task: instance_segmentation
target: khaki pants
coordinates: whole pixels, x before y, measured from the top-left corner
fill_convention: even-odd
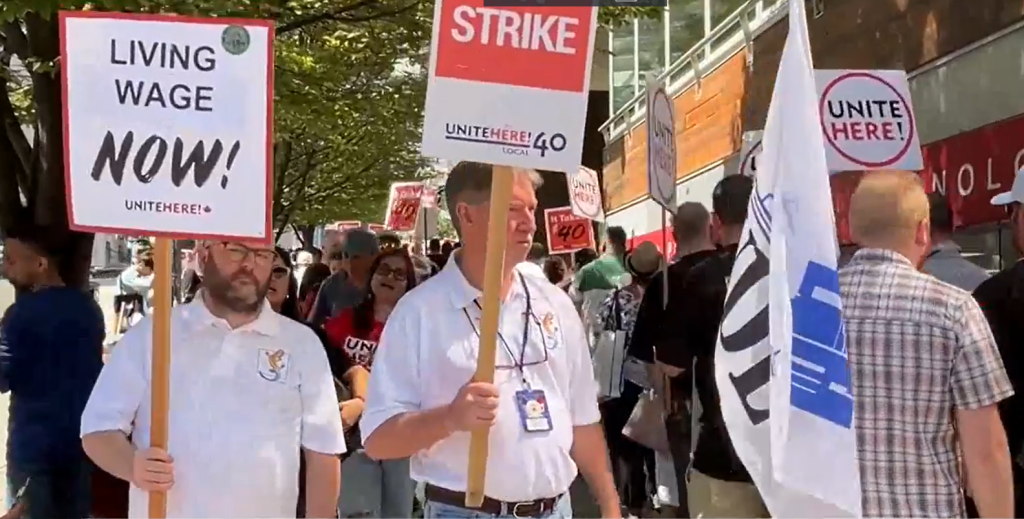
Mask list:
[[[690,517],[697,518],[769,518],[770,515],[760,496],[759,492],[753,484],[718,480],[691,469],[687,488]]]

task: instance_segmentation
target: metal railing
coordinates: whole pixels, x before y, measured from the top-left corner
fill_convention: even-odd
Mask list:
[[[660,80],[664,80],[668,94],[672,97],[696,84],[699,88],[703,74],[717,67],[737,50],[728,50],[740,41],[748,48],[747,56],[748,62],[753,58],[752,47],[756,31],[767,22],[772,21],[780,10],[785,7],[788,0],[748,0],[708,34],[685,53],[670,64],[668,68],[656,76]],[[642,83],[637,93],[622,107],[613,113],[609,119],[598,129],[605,134],[606,142],[612,142],[641,121],[646,111],[646,88]]]

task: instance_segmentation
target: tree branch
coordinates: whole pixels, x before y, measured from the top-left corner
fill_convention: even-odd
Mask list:
[[[343,23],[362,23],[388,17],[396,16],[402,14],[411,10],[417,6],[418,2],[415,2],[391,11],[383,11],[369,15],[363,16],[345,16],[337,18],[336,21]]]
[[[3,44],[4,48],[18,57],[23,64],[28,62],[30,55],[29,42],[25,33],[17,21],[11,21],[0,24],[0,33],[3,37]]]
[[[282,222],[279,225],[275,233],[274,242],[277,243],[280,239],[286,229],[289,225],[290,221],[290,215],[286,215]]]
[[[21,201],[18,183],[18,177],[24,174],[22,164],[7,132],[0,132],[0,229],[5,231],[9,229],[24,217],[24,208]],[[6,94],[6,80],[0,77],[0,104],[10,104]]]
[[[279,205],[284,188],[284,180],[291,154],[292,149],[292,145],[290,141],[280,141],[274,144],[274,191],[272,196],[273,206]]]
[[[14,168],[16,181],[22,192],[27,190],[30,184],[29,176],[32,166],[33,148],[29,143],[22,129],[8,92],[8,78],[0,75],[0,123],[0,127],[5,133],[18,157],[21,168]],[[10,55],[6,52],[0,52],[0,68],[9,70],[10,64]]]
[[[288,23],[279,25],[275,31],[278,36],[327,21],[334,20],[346,13],[354,11],[374,4],[374,0],[359,0],[353,4],[328,10],[324,12],[311,15],[294,20]]]
[[[39,170],[30,173],[36,178],[37,191],[26,195],[35,222],[41,226],[59,228],[67,225],[67,210],[65,202],[65,188],[63,146],[62,102],[59,81],[54,70],[31,69],[32,91],[38,125],[40,152]],[[59,56],[58,27],[56,17],[45,19],[36,12],[28,12],[24,18],[29,53],[32,59],[44,63],[56,62]]]

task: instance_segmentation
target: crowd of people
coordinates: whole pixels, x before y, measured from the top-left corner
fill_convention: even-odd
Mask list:
[[[677,256],[666,259],[650,241],[629,249],[624,229],[607,227],[601,253],[586,248],[567,257],[551,256],[535,241],[538,175],[517,171],[509,211],[494,382],[475,381],[492,167],[463,161],[450,172],[444,193],[460,242],[433,240],[421,254],[393,235],[350,229],[335,249],[292,251],[253,242],[203,241],[196,245],[193,296],[172,310],[168,449],[149,447],[152,320],[143,319],[126,332],[103,363],[103,314],[89,294],[63,283],[60,246],[31,229],[13,229],[5,238],[4,271],[23,295],[9,308],[0,327],[0,390],[12,392],[7,473],[8,501],[24,517],[140,517],[146,515],[147,492],[168,492],[168,517],[411,517],[417,507],[427,517],[572,517],[569,487],[582,475],[602,517],[769,517],[767,508],[732,446],[718,397],[713,363],[730,275],[739,250],[753,181],[745,176],[727,176],[714,189],[711,207],[686,201],[672,215]],[[859,248],[847,252],[839,277],[853,385],[865,517],[1011,517],[1024,484],[1024,409],[1019,398],[1022,289],[1020,263],[992,277],[965,259],[953,241],[951,211],[941,195],[926,195],[917,175],[886,171],[865,175],[850,204],[850,227]],[[484,502],[475,510],[465,507],[471,431],[491,431]],[[1020,187],[992,201],[1007,207],[1015,245],[1024,250],[1024,176]],[[117,496],[94,491],[101,473],[129,483],[127,508],[110,507]],[[143,271],[118,283],[140,285]]]

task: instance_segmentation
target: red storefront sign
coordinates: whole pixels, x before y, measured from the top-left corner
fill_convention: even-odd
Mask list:
[[[991,205],[990,200],[994,195],[1010,190],[1015,174],[1024,164],[1024,116],[1018,116],[923,146],[925,169],[922,174],[928,192],[937,190],[946,194],[954,213],[954,222],[957,228],[1006,220],[1006,213],[1002,208]]]
[[[1001,222],[1007,218],[1003,208],[991,205],[991,197],[1010,189],[1016,173],[1024,164],[1024,116],[1017,116],[922,146],[925,169],[920,173],[927,192],[939,191],[946,195],[954,214],[954,224],[957,229],[976,225]],[[849,202],[862,174],[854,172],[833,175],[831,179],[833,201],[836,212],[836,221],[840,244],[851,244],[848,222]]]

